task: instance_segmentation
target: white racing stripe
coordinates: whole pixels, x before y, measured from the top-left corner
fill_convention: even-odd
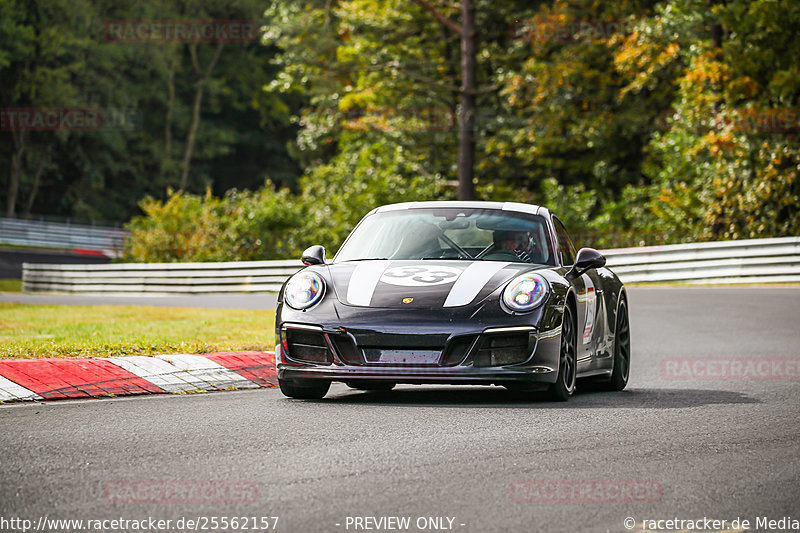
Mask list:
[[[385,269],[389,266],[390,262],[385,260],[377,260],[373,261],[366,261],[357,265],[353,272],[348,285],[347,300],[351,305],[365,306],[369,306],[375,289]]]
[[[487,262],[476,261],[467,267],[453,285],[444,303],[443,307],[453,307],[466,305],[472,302],[483,288],[495,274],[510,264],[509,262],[503,262],[485,261]]]
[[[7,401],[28,400],[41,400],[42,397],[30,390],[17,384],[14,382],[4,377],[0,376],[0,401],[7,402]]]

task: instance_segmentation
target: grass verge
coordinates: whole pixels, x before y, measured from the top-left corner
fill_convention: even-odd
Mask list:
[[[11,358],[74,357],[102,357],[120,355],[145,355],[167,353],[205,353],[218,351],[263,350],[274,349],[274,311],[172,308],[145,306],[76,306],[0,303],[0,357]]]

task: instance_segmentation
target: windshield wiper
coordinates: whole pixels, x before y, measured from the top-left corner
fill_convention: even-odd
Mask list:
[[[339,262],[351,262],[362,261],[383,260],[388,260],[388,258],[382,257],[376,257],[374,258],[364,258],[352,259],[341,261]]]

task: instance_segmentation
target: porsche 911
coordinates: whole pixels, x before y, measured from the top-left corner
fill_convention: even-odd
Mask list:
[[[360,221],[330,261],[321,245],[310,246],[301,257],[306,267],[289,278],[279,292],[276,319],[276,364],[280,389],[287,397],[307,399],[323,398],[333,381],[368,391],[389,391],[397,384],[498,385],[520,393],[539,392],[556,401],[567,401],[576,389],[577,379],[589,379],[610,390],[622,390],[628,382],[630,363],[630,333],[626,290],[599,251],[586,247],[577,251],[562,223],[549,209],[520,202],[406,202],[375,208]]]

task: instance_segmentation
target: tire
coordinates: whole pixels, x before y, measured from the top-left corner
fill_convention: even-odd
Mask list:
[[[366,391],[390,391],[395,387],[396,383],[392,382],[372,381],[365,380],[363,381],[352,381],[346,382],[347,386],[354,389]]]
[[[278,381],[281,392],[287,397],[299,399],[321,399],[326,395],[330,387],[330,381],[322,380],[301,380],[291,381],[278,379]]]
[[[547,394],[548,398],[553,401],[567,401],[574,392],[576,384],[577,358],[576,337],[576,330],[574,313],[568,302],[564,308],[561,333],[561,347],[557,380],[548,387]]]
[[[614,352],[612,372],[610,379],[602,384],[603,390],[616,391],[622,391],[626,386],[629,378],[630,368],[630,331],[629,318],[626,301],[622,298],[617,312],[614,345]]]

